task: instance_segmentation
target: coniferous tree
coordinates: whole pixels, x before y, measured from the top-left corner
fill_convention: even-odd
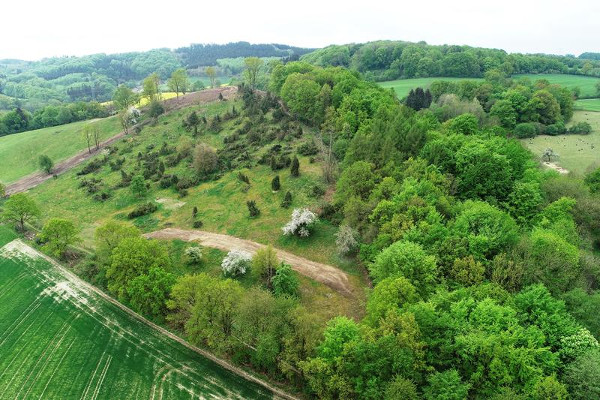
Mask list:
[[[299,161],[297,157],[295,156],[294,156],[291,167],[290,171],[292,176],[294,177],[298,177],[300,175],[299,170]]]
[[[276,175],[273,179],[271,184],[273,192],[274,191],[279,191],[280,187],[280,180],[279,175]]]

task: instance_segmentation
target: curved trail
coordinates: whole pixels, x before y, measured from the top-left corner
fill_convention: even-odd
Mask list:
[[[225,251],[229,251],[234,249],[246,251],[252,254],[258,250],[267,246],[252,241],[227,235],[198,230],[187,230],[172,228],[167,228],[143,235],[148,238],[159,239],[178,239],[188,241],[199,241],[202,245],[219,249]],[[346,296],[353,296],[352,286],[345,272],[332,266],[312,261],[279,249],[274,249],[279,259],[283,260],[299,273],[324,284],[329,287]]]
[[[122,131],[114,136],[100,143],[99,148],[94,149],[90,152],[85,149],[73,156],[56,164],[52,175],[42,172],[36,172],[22,178],[6,187],[6,194],[10,195],[28,190],[35,187],[48,180],[53,178],[53,175],[57,176],[66,172],[99,153],[103,149],[114,143],[126,135],[126,131]],[[232,98],[237,92],[237,87],[225,87],[190,93],[179,97],[166,100],[163,103],[168,113],[187,106],[203,104],[217,100],[220,93],[226,99]]]

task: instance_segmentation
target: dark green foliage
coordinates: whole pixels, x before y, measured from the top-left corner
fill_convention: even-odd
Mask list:
[[[241,172],[239,172],[238,175],[238,179],[242,182],[247,183],[245,184],[250,184],[250,181],[248,176]]]
[[[194,229],[198,229],[202,228],[203,224],[203,221],[197,220],[195,221],[194,221],[192,225]]]
[[[271,284],[273,292],[276,296],[282,296],[299,297],[299,287],[300,283],[298,278],[297,278],[296,274],[288,264],[282,263],[277,269],[274,276],[271,280]]]
[[[591,133],[592,129],[591,125],[587,122],[586,121],[582,121],[573,125],[568,131],[573,134],[587,134]]]
[[[155,100],[150,103],[148,111],[148,115],[153,118],[156,118],[161,115],[165,112],[165,110],[163,106],[160,102]]]
[[[299,168],[299,161],[297,157],[295,156],[294,156],[291,167],[290,172],[292,177],[297,177],[300,175]]]
[[[315,155],[317,154],[319,150],[317,146],[314,142],[315,141],[308,141],[299,146],[297,150],[299,154],[303,155],[304,156],[310,156]]]
[[[271,187],[273,191],[279,191],[281,186],[280,184],[280,180],[279,175],[277,175],[272,179],[271,186]]]
[[[425,92],[421,87],[410,91],[404,103],[409,107],[417,111],[422,109],[427,108],[431,105],[432,100],[432,96],[428,88]]]
[[[290,191],[287,191],[281,205],[282,208],[288,208],[291,206],[292,200],[292,195]]]
[[[138,206],[132,211],[128,214],[128,219],[132,219],[149,214],[154,212],[159,208],[156,204],[152,202],[147,202],[149,203],[145,203]]]
[[[252,218],[256,217],[260,215],[260,211],[257,206],[255,201],[254,200],[250,200],[246,202],[250,217]]]

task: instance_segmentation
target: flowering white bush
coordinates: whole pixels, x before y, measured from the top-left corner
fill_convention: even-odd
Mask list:
[[[291,220],[282,228],[284,235],[296,235],[302,237],[308,237],[310,234],[310,229],[317,220],[317,216],[312,212],[305,208],[300,209],[294,209]]]
[[[348,225],[341,225],[336,235],[336,245],[340,254],[345,255],[352,253],[357,250],[359,244],[357,239],[358,237],[358,233]]]
[[[246,273],[250,265],[251,259],[252,259],[250,254],[244,251],[238,250],[231,250],[223,260],[221,266],[224,274],[228,276],[233,276],[242,275]]]
[[[194,246],[195,247],[190,247],[186,249],[184,253],[188,258],[191,263],[200,263],[202,260],[202,250],[200,247]]]

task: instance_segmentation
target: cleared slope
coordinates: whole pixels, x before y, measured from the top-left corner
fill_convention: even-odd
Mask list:
[[[0,249],[0,376],[1,398],[86,399],[107,398],[118,399],[141,398],[149,399],[210,398],[245,399],[265,399],[273,397],[272,391],[247,380],[202,355],[200,351],[153,325],[46,258],[19,240],[14,240]]]

